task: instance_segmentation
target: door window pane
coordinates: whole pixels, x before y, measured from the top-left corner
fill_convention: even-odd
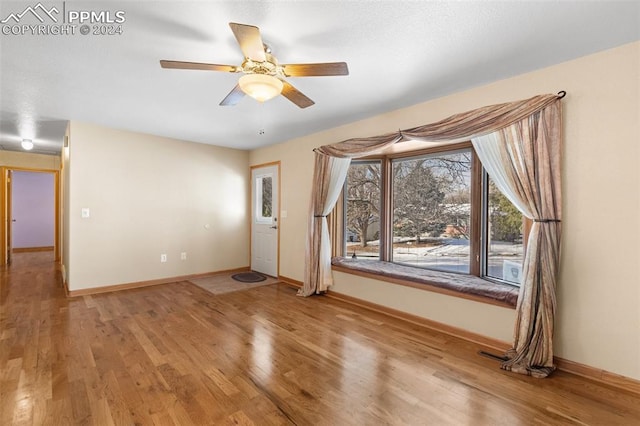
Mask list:
[[[256,193],[255,204],[255,217],[257,223],[266,223],[270,224],[272,222],[273,214],[273,190],[272,185],[273,179],[271,175],[263,175],[261,176],[257,176],[255,182]]]
[[[394,160],[393,165],[392,203],[393,215],[393,261],[420,267],[454,272],[469,273],[470,267],[470,255],[471,171],[471,150],[444,153],[408,159]]]
[[[352,163],[349,169],[345,186],[346,217],[345,224],[346,255],[364,259],[380,259],[380,225],[381,165],[379,161],[371,163]]]
[[[262,177],[262,218],[272,218],[272,176],[267,177]]]
[[[487,244],[486,276],[505,281],[511,284],[519,285],[521,281],[522,267],[524,253],[523,246],[523,216],[517,209],[498,189],[489,176],[488,183],[488,221]]]

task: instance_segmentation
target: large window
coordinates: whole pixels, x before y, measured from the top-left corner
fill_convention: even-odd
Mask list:
[[[410,266],[441,271],[475,275],[519,286],[523,256],[524,223],[522,215],[497,188],[481,166],[470,143],[462,143],[446,151],[441,147],[428,151],[400,154],[362,161],[353,161],[345,185],[344,233],[345,237],[345,256],[361,259],[377,259]]]

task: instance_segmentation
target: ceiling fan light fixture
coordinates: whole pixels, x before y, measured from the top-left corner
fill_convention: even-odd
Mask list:
[[[243,92],[260,102],[263,102],[273,98],[281,93],[283,89],[283,82],[279,79],[273,76],[266,74],[259,74],[255,73],[253,74],[246,74],[239,78],[239,86]]]
[[[23,139],[21,143],[21,145],[23,149],[28,151],[33,149],[34,145],[31,139]]]

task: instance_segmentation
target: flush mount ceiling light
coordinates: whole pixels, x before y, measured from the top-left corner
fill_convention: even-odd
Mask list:
[[[273,98],[281,93],[283,89],[283,82],[279,79],[273,76],[265,74],[247,74],[240,77],[238,84],[243,92],[260,102],[264,102]]]
[[[21,143],[22,148],[25,150],[32,150],[34,146],[32,140],[28,139],[23,139]]]

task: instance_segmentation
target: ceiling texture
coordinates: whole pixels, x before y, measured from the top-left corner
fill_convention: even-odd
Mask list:
[[[55,154],[61,151],[66,123],[70,120],[220,146],[249,149],[270,145],[562,62],[640,39],[640,1],[220,1],[198,2],[172,1],[94,1],[90,2],[33,0],[0,3],[0,102],[0,150],[20,150],[21,139],[33,139],[35,152]],[[281,95],[262,104],[247,96],[234,106],[219,106],[220,101],[232,90],[241,74],[193,70],[161,69],[160,59],[235,65],[243,63],[243,56],[228,22],[259,26],[263,40],[281,63],[348,62],[349,76],[291,77],[286,80],[316,103],[302,110]],[[95,12],[84,21],[90,34],[81,33],[80,12]],[[102,35],[101,30],[122,32]]]

